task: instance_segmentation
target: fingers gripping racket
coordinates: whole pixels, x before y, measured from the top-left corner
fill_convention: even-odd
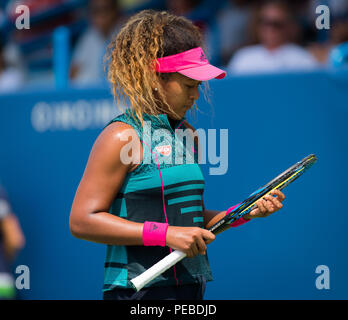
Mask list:
[[[256,208],[256,202],[274,190],[281,190],[283,189],[299,177],[316,162],[317,158],[313,153],[295,164],[279,175],[264,186],[260,188],[250,195],[247,199],[242,202],[223,218],[213,225],[209,230],[215,234],[218,234],[228,229],[230,224],[248,213],[252,210]],[[143,273],[131,280],[132,285],[136,291],[140,290],[151,281],[187,256],[185,253],[179,250],[175,250]]]

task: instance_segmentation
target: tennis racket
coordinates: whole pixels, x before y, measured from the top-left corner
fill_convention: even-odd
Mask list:
[[[302,160],[298,162],[279,175],[264,186],[258,189],[236,207],[228,214],[212,226],[209,230],[216,235],[228,229],[230,224],[248,213],[257,207],[256,202],[273,191],[274,190],[282,190],[299,177],[315,163],[317,159],[315,155],[311,154]],[[151,281],[187,256],[185,253],[179,250],[175,250],[143,273],[131,280],[131,284],[136,291],[139,291]]]

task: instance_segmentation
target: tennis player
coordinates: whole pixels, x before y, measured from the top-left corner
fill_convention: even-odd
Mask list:
[[[185,115],[199,97],[199,85],[204,81],[215,78],[220,79],[225,77],[225,71],[210,65],[203,50],[203,43],[199,29],[185,18],[151,10],[145,10],[131,17],[121,30],[110,46],[108,73],[115,98],[128,104],[128,108],[105,127],[94,144],[84,173],[76,193],[70,216],[70,228],[73,235],[79,238],[107,245],[103,299],[202,299],[206,281],[213,280],[206,252],[208,245],[216,236],[207,229],[224,216],[227,211],[206,210],[203,202],[204,180],[197,158],[199,147],[197,139],[178,139],[180,129],[195,130],[186,120]],[[175,248],[186,253],[189,258],[184,259],[151,282],[148,286],[136,293],[131,287],[130,281],[167,255]],[[267,216],[279,210],[285,197],[279,190],[257,202],[258,208],[233,223],[232,226],[241,225],[253,218]]]

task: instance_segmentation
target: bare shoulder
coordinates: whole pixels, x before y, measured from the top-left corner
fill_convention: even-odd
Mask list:
[[[140,142],[136,132],[132,126],[128,124],[121,122],[113,122],[106,127],[100,134],[97,139],[95,145],[102,145],[106,144],[112,149],[116,148],[121,147],[132,141],[135,143]]]
[[[108,140],[112,141],[117,142],[117,141],[122,142],[129,139],[127,138],[130,136],[136,136],[136,132],[132,126],[128,124],[123,122],[118,121],[110,124],[101,132],[97,140]]]
[[[121,122],[114,122],[110,124],[100,133],[93,146],[91,154],[91,158],[102,159],[101,162],[109,162],[109,164],[120,164],[120,162],[131,168],[132,166],[132,161],[120,161],[122,148],[132,143],[132,148],[128,148],[130,149],[129,159],[131,159],[136,153],[141,152],[141,144],[136,132],[133,127],[125,123]],[[132,150],[138,150],[140,151],[135,151],[132,155]]]

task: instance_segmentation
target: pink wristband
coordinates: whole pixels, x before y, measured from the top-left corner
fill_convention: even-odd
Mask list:
[[[251,220],[245,220],[244,217],[242,217],[240,218],[239,219],[235,221],[230,224],[230,227],[236,227],[242,225],[247,222]],[[226,211],[226,215],[230,213],[232,210],[238,206],[240,205],[238,204],[236,205],[231,207]]]
[[[144,246],[165,246],[166,244],[166,236],[167,230],[169,225],[166,223],[162,223],[147,221],[145,221],[143,228],[143,232],[142,237]]]

